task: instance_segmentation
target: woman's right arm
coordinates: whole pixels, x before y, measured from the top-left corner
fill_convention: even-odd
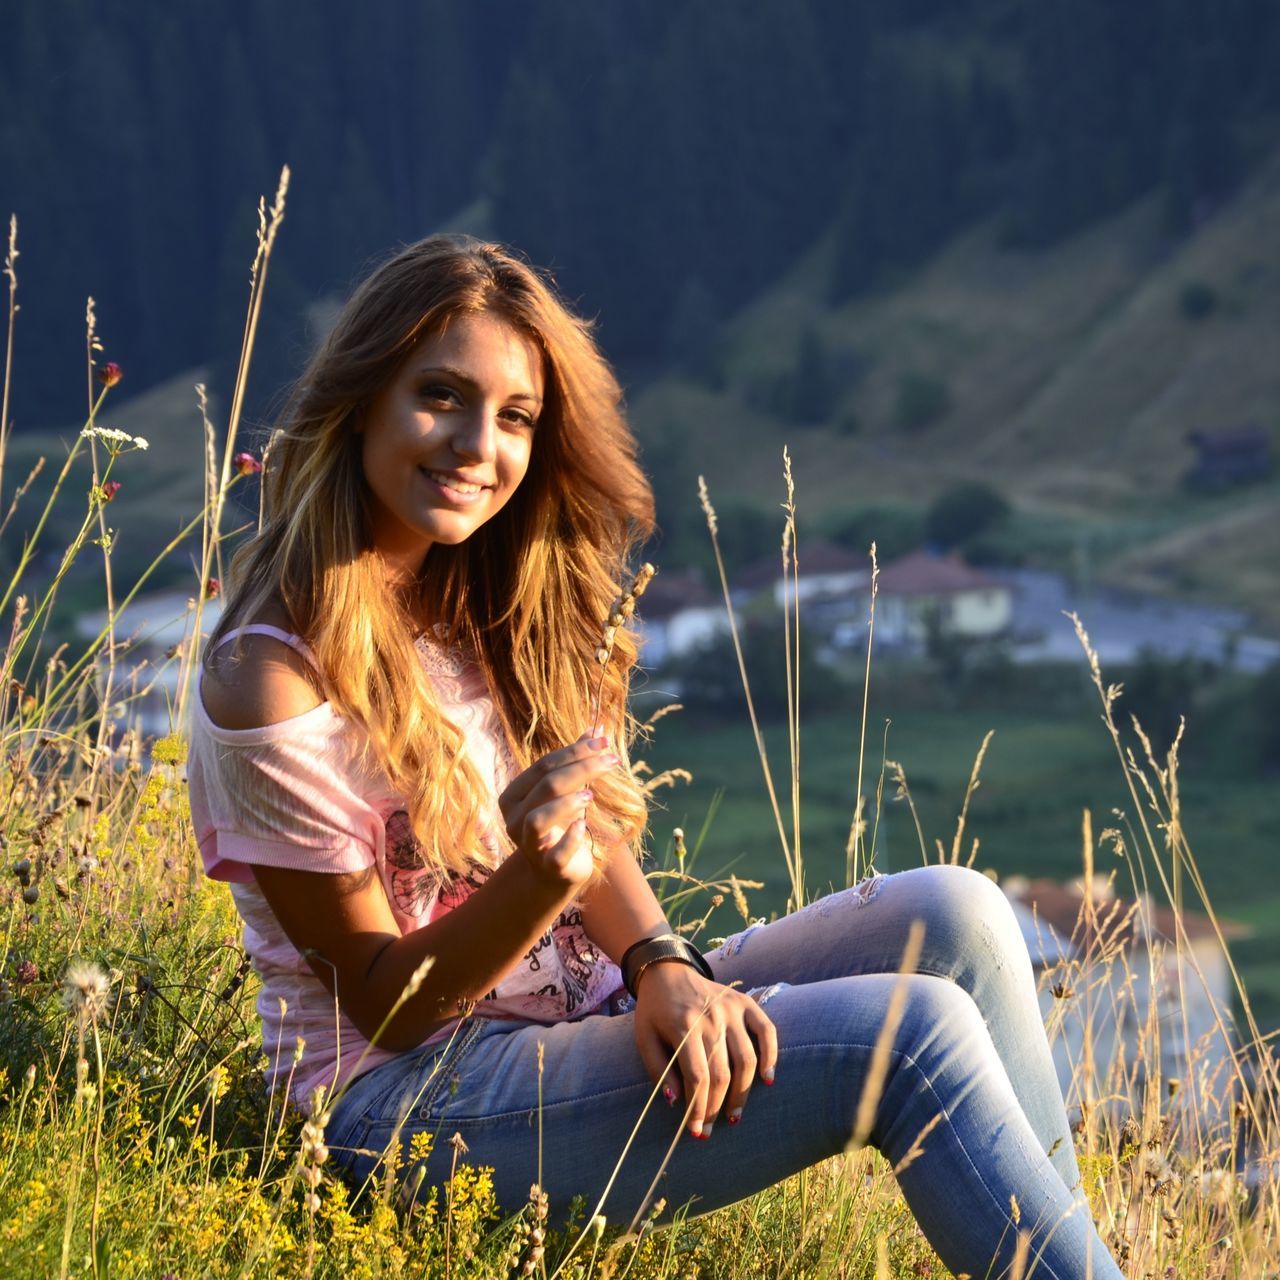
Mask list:
[[[415,1046],[468,1002],[483,998],[544,933],[592,875],[592,858],[582,819],[592,781],[618,763],[601,740],[582,739],[543,758],[513,782],[501,798],[504,820],[517,848],[477,890],[440,919],[402,936],[375,869],[337,874],[254,864],[255,880],[283,930],[362,1035],[372,1040],[425,958],[434,961],[415,995],[406,1001],[377,1037],[380,1046],[397,1052]],[[244,729],[274,723],[309,710],[320,701],[301,658],[273,639],[249,637],[244,660],[233,669],[208,671],[202,687],[205,708],[213,722],[226,729]]]

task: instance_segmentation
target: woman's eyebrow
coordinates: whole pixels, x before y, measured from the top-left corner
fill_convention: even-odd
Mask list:
[[[478,389],[478,385],[474,379],[463,370],[453,366],[444,365],[424,367],[417,370],[417,377],[443,374],[451,377],[469,389],[474,390]],[[543,403],[540,398],[529,392],[516,392],[505,398],[515,401],[522,401],[539,406]]]

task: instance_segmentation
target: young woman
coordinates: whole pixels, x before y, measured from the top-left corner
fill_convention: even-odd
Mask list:
[[[1001,892],[982,876],[945,866],[878,878],[733,937],[705,957],[671,932],[636,858],[645,805],[627,764],[627,673],[637,649],[620,627],[594,724],[601,626],[614,608],[631,549],[652,527],[652,505],[612,373],[588,333],[540,275],[498,245],[434,236],[395,255],[360,285],[298,385],[267,460],[264,528],[237,556],[226,611],[207,647],[189,764],[192,810],[207,874],[230,882],[262,988],[258,1004],[272,1073],[305,1107],[332,1098],[326,1141],[340,1167],[360,1178],[392,1136],[437,1135],[425,1168],[428,1187],[448,1177],[451,1135],[461,1134],[471,1163],[493,1166],[499,1202],[514,1211],[539,1180],[556,1210],[581,1193],[593,1206],[617,1168],[603,1213],[626,1222],[654,1193],[699,1212],[734,1201],[847,1146],[913,920],[924,923],[923,951],[903,995],[868,1137],[894,1165],[911,1208],[948,1267],[973,1276],[1005,1274],[1023,1231],[1040,1276],[1119,1276],[1088,1216],[1021,935]],[[657,1083],[666,1102],[639,1116]]]

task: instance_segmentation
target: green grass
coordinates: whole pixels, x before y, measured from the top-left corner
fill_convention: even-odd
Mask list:
[[[228,887],[203,880],[179,767],[186,747],[178,733],[155,745],[149,761],[126,732],[117,742],[104,732],[93,664],[82,648],[55,655],[6,617],[5,675],[47,658],[50,680],[25,690],[0,682],[0,928],[0,1269],[7,1280],[55,1276],[118,1280],[422,1277],[449,1280],[527,1273],[562,1280],[733,1280],[942,1276],[883,1162],[868,1152],[829,1161],[705,1219],[622,1239],[614,1226],[594,1242],[582,1222],[539,1224],[534,1202],[500,1222],[486,1171],[465,1167],[411,1212],[396,1211],[395,1182],[407,1154],[392,1144],[376,1180],[352,1192],[331,1176],[293,1110],[264,1095],[253,978]],[[982,837],[979,866],[1067,875],[1077,867],[1080,809],[1090,806],[1103,826],[1112,805],[1129,803],[1106,732],[1082,698],[1079,714],[923,710],[875,687],[864,788],[874,796],[884,717],[894,718],[887,754],[903,763],[929,839],[949,841],[976,749],[986,729],[996,729],[968,829]],[[1089,1116],[1081,1136],[1086,1190],[1107,1237],[1133,1247],[1133,1274],[1264,1280],[1278,1264],[1276,1189],[1252,1205],[1229,1175],[1204,1190],[1199,1175],[1233,1168],[1230,1142],[1178,1149],[1160,1124],[1164,1089],[1158,1059],[1144,1061],[1148,1091],[1125,1131],[1103,1110]],[[704,726],[664,722],[650,762],[692,768],[696,782],[654,818],[654,844],[663,852],[674,824],[708,832],[695,860],[703,877],[728,866],[765,882],[754,909],[780,909],[785,878],[746,725]],[[1253,966],[1267,990],[1280,990],[1270,906],[1257,896],[1280,828],[1280,800],[1267,788],[1208,764],[1183,784],[1189,831],[1220,908],[1239,902],[1257,928]],[[804,846],[810,896],[843,882],[844,850],[856,788],[857,722],[852,706],[802,721]],[[108,510],[113,527],[131,513],[125,492],[159,523],[132,530],[150,555],[202,501],[198,431],[172,438],[140,414],[111,415],[110,424],[173,447],[155,474],[182,485],[152,504],[141,454],[131,453],[120,475],[128,487]],[[85,540],[87,480],[82,458],[42,546],[62,550],[54,531],[78,541],[87,576],[63,587],[90,590],[103,561]],[[902,805],[888,802],[875,837],[881,866],[911,866],[922,856]],[[1250,1097],[1259,1155],[1276,1158],[1280,1086],[1264,1067]],[[937,317],[902,327],[925,362],[931,342],[959,361],[982,345],[958,340]],[[101,1004],[66,999],[63,977],[77,959],[100,965]],[[11,584],[39,615],[53,587],[36,572]],[[768,734],[781,793],[787,794],[785,731]],[[711,907],[707,934],[736,928],[732,906]],[[1169,1162],[1175,1176],[1157,1183],[1142,1172],[1150,1161]],[[207,509],[204,534],[215,543],[226,531]],[[686,920],[706,909],[707,887],[683,909]],[[1067,287],[1070,259],[1048,274],[1057,290]],[[121,579],[129,576],[118,543],[111,562]],[[305,1193],[318,1176],[318,1201]]]
[[[879,773],[885,718],[889,717],[888,758],[902,763],[921,819],[928,858],[937,861],[936,839],[949,853],[974,758],[986,731],[994,731],[968,817],[961,857],[967,861],[975,835],[980,841],[975,865],[1000,873],[1068,879],[1081,874],[1081,812],[1091,809],[1095,832],[1121,824],[1113,810],[1135,817],[1110,738],[1082,693],[1079,713],[1062,716],[1009,710],[893,711],[891,700],[869,719],[865,791],[873,800]],[[1260,1020],[1269,1028],[1280,1025],[1280,902],[1271,891],[1259,906],[1259,885],[1276,885],[1274,853],[1280,840],[1280,791],[1271,780],[1221,773],[1207,762],[1183,778],[1184,820],[1215,910],[1252,928],[1253,936],[1233,947]],[[697,864],[706,875],[730,867],[741,876],[766,882],[754,901],[762,915],[785,910],[788,881],[745,710],[739,722],[719,725],[667,717],[642,755],[659,770],[681,764],[693,773],[693,785],[659,793],[668,812],[655,816],[653,841],[660,850],[674,824],[696,833],[717,794],[721,797]],[[808,889],[813,893],[844,883],[846,843],[856,794],[857,712],[807,716],[801,727],[802,837]],[[884,871],[918,865],[923,857],[911,816],[887,779],[878,832],[876,865]],[[776,785],[785,790],[789,770],[785,726],[765,729]],[[1130,883],[1129,869],[1115,856],[1100,852],[1099,871],[1115,871],[1122,890]],[[707,926],[712,934],[733,931],[733,910],[727,903]]]

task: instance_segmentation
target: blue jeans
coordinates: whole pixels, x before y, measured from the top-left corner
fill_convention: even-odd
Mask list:
[[[718,1123],[709,1143],[681,1135],[655,1191],[673,1208],[691,1201],[694,1214],[737,1201],[847,1147],[877,1038],[887,1014],[910,923],[924,922],[923,949],[916,973],[902,980],[906,994],[868,1140],[896,1167],[923,1133],[920,1153],[897,1175],[903,1194],[932,1246],[952,1272],[998,1277],[1009,1269],[1019,1231],[1030,1234],[1029,1273],[1057,1280],[1118,1280],[1121,1274],[1095,1231],[1081,1192],[1072,1141],[1037,1002],[1029,957],[1013,913],[1000,889],[980,874],[952,866],[929,866],[865,882],[769,924],[750,927],[706,955],[718,980],[755,991],[778,1029],[779,1057],[774,1086],[755,1085],[738,1126]],[[427,1186],[445,1182],[453,1155],[447,1139],[459,1132],[469,1148],[466,1162],[493,1167],[497,1198],[507,1212],[521,1207],[539,1174],[538,1054],[544,1046],[541,1115],[542,1182],[555,1214],[579,1194],[594,1208],[653,1089],[634,1046],[632,1013],[613,1011],[552,1025],[472,1018],[448,1045],[404,1054],[360,1077],[334,1106],[327,1141],[346,1176],[362,1181],[402,1122],[401,1140],[422,1129],[437,1135],[426,1173]],[[627,1223],[639,1208],[677,1133],[682,1115],[659,1100],[641,1122],[602,1209],[609,1221]]]

